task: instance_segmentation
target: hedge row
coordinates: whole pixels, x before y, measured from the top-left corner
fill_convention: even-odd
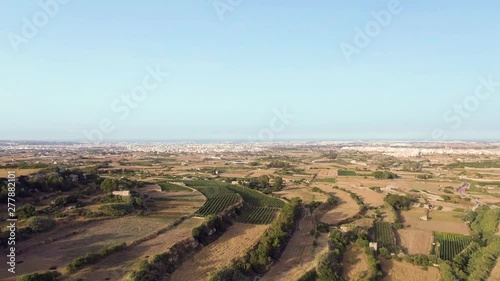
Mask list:
[[[79,257],[74,259],[71,263],[66,266],[66,269],[70,272],[74,272],[78,270],[87,265],[95,263],[103,258],[112,254],[116,252],[124,250],[127,246],[128,245],[124,242],[119,244],[106,248],[102,250],[97,253],[88,253],[84,256]]]

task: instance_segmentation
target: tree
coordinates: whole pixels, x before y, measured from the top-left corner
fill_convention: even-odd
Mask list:
[[[26,219],[32,217],[36,215],[36,210],[34,206],[30,204],[27,204],[22,206],[18,209],[17,214],[20,219]]]
[[[26,226],[32,230],[32,231],[37,233],[41,232],[45,232],[51,230],[55,225],[55,220],[45,217],[34,216],[26,220]]]
[[[117,181],[113,179],[107,178],[101,183],[100,188],[105,192],[110,193],[116,190],[118,186]]]
[[[283,186],[283,179],[280,177],[276,177],[275,176],[273,185],[275,190],[281,190],[281,189]]]

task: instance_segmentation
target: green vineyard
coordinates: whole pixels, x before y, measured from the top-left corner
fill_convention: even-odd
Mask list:
[[[216,215],[223,211],[232,205],[236,204],[240,200],[240,196],[227,188],[225,183],[215,181],[201,180],[196,180],[194,181],[185,181],[186,185],[193,188],[197,190],[204,195],[207,199],[206,203],[195,213],[200,216]]]
[[[392,229],[392,224],[387,222],[376,222],[375,225],[374,237],[376,242],[380,245],[378,245],[379,248],[384,247],[388,249],[389,251],[394,252],[394,253],[398,251],[398,248],[396,243],[396,239],[393,228]]]
[[[238,217],[237,221],[242,223],[255,224],[267,224],[271,223],[280,209],[279,208],[257,207],[250,207],[245,209],[242,215]]]
[[[206,203],[195,213],[200,216],[216,215],[232,205],[236,204],[242,198],[245,203],[246,207],[242,210],[242,214],[238,217],[237,221],[242,223],[255,224],[268,224],[272,222],[281,208],[284,206],[284,201],[261,193],[249,188],[241,186],[237,186],[222,182],[207,180],[195,180],[193,181],[185,181],[186,185],[200,191],[207,199]]]
[[[240,197],[235,194],[221,194],[221,195],[210,197],[205,203],[196,213],[201,216],[216,215],[223,211],[227,208],[237,203]]]
[[[468,236],[458,234],[448,233],[435,233],[435,252],[440,259],[447,260],[451,260],[457,255],[461,252],[472,242],[472,238]]]
[[[237,193],[242,197],[244,201],[254,207],[260,207],[281,208],[284,206],[284,202],[281,200],[261,193],[252,189],[246,187],[238,186],[228,186],[228,189]]]
[[[186,185],[195,189],[201,192],[205,197],[209,199],[216,196],[223,195],[228,195],[235,194],[235,193],[227,188],[226,189],[226,184],[220,182],[203,180],[198,180],[194,181],[186,181],[185,183]]]

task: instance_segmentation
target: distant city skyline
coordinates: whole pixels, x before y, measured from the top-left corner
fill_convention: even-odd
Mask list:
[[[500,57],[498,53],[500,21],[496,14],[500,4],[492,1],[461,2],[441,1],[380,1],[360,2],[244,1],[232,6],[217,6],[218,1],[136,1],[114,2],[52,0],[32,1],[5,0],[0,3],[0,97],[4,122],[0,126],[0,140],[35,140],[97,142],[146,140],[151,141],[258,141],[329,140],[409,140],[424,141],[461,140],[500,141]]]

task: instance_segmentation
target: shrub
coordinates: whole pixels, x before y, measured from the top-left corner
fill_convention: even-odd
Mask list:
[[[30,204],[28,204],[21,206],[17,211],[17,215],[19,219],[26,219],[32,217],[36,215],[36,210],[34,206]]]
[[[388,179],[392,180],[393,179],[397,179],[399,176],[396,174],[391,172],[385,171],[376,171],[375,173],[374,171],[372,175],[377,179],[381,180]]]
[[[329,225],[322,222],[319,222],[317,226],[316,225],[316,230],[319,232],[324,233],[328,233],[329,231]]]
[[[26,225],[31,231],[36,233],[45,232],[51,230],[56,224],[55,220],[47,217],[33,216],[35,217],[31,217],[26,220]]]
[[[66,268],[69,272],[73,272],[87,265],[92,264],[107,256],[108,256],[113,253],[124,250],[127,246],[128,245],[125,242],[103,249],[97,253],[88,253],[84,256],[79,257],[74,259],[71,263],[66,266]]]
[[[62,274],[57,271],[46,271],[48,272],[40,273],[35,273],[24,275],[18,278],[17,277],[17,281],[54,281],[59,280],[59,279],[61,275]]]
[[[336,203],[338,203],[336,198],[332,196],[327,199],[327,203],[334,206],[338,204]]]
[[[321,189],[317,187],[313,187],[312,190],[314,192],[321,192],[322,190]]]
[[[132,212],[134,207],[130,204],[125,204],[117,203],[115,204],[110,204],[104,205],[99,207],[99,211],[108,216],[117,217],[123,216]]]

